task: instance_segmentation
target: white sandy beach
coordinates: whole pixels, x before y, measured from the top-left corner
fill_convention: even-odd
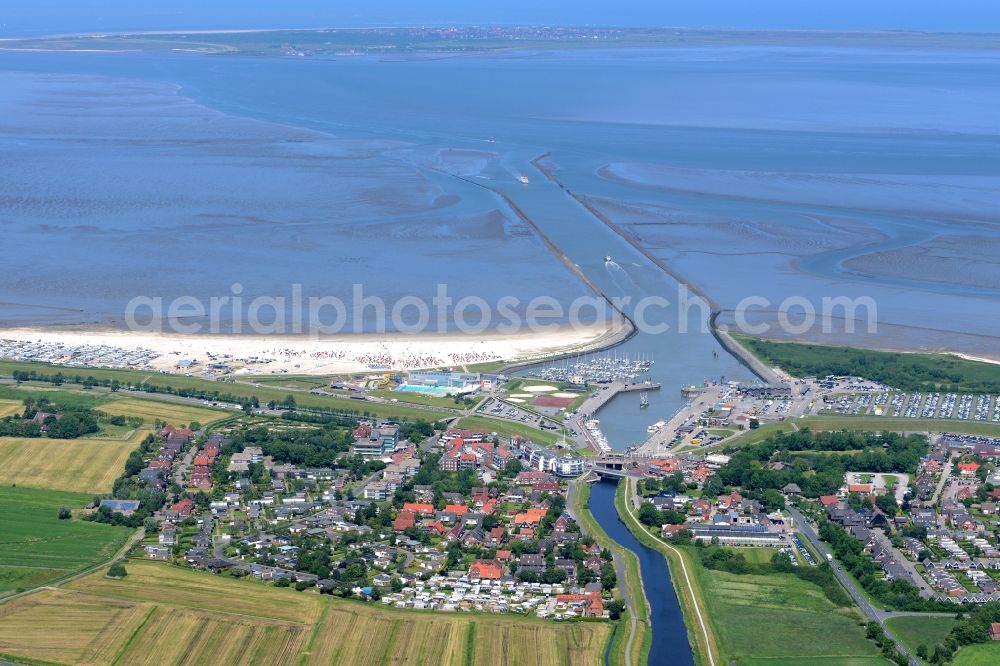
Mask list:
[[[148,350],[160,355],[149,363],[149,368],[170,372],[200,374],[209,370],[209,364],[223,364],[237,374],[309,374],[318,375],[383,370],[405,370],[435,367],[453,367],[493,361],[521,361],[540,358],[570,351],[588,351],[612,343],[629,333],[608,323],[587,326],[563,327],[549,331],[504,334],[493,331],[478,333],[371,334],[322,337],[200,334],[195,335],[167,334],[113,330],[0,328],[0,339],[69,348],[104,347],[129,351]],[[50,357],[37,359],[68,363],[70,358],[60,359]]]

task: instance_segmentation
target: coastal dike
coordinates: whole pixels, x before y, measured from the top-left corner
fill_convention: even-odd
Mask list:
[[[541,240],[545,246],[564,266],[568,270],[586,285],[598,298],[602,299],[613,312],[617,313],[624,325],[613,335],[589,349],[577,349],[540,359],[525,361],[504,366],[501,371],[506,373],[566,358],[572,358],[584,353],[595,353],[610,350],[622,344],[637,334],[637,328],[631,318],[615,306],[609,297],[563,252],[555,244],[543,230],[504,192],[479,182],[439,169],[431,170],[461,180],[466,183],[489,191],[500,198],[508,207],[524,224],[528,225]]]
[[[639,243],[628,233],[590,203],[586,197],[575,193],[558,180],[553,171],[541,162],[551,154],[547,151],[530,162],[549,181],[563,190],[594,217],[600,221],[678,283],[684,285],[694,294],[706,302],[710,307],[709,327],[712,334],[721,346],[765,384],[776,385],[783,383],[774,370],[764,364],[748,350],[741,345],[723,328],[719,326],[717,320],[722,311],[720,305],[698,286],[686,281],[684,277]]]

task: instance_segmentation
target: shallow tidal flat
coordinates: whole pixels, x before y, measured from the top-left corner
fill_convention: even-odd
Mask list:
[[[566,301],[589,292],[551,255],[532,232],[487,191],[434,171],[415,167],[406,154],[415,150],[403,141],[342,139],[322,133],[222,113],[190,101],[176,85],[106,76],[2,72],[0,76],[0,222],[8,251],[0,289],[0,322],[22,324],[115,322],[134,296],[229,296],[237,282],[247,303],[256,295],[287,296],[293,284],[303,284],[303,295],[350,297],[353,283],[362,283],[364,292],[392,301],[408,294],[431,299],[438,283],[446,283],[453,298],[476,294],[492,302],[506,294],[526,301],[542,292]],[[472,154],[426,151],[419,163],[457,165],[467,174],[485,166],[491,154]],[[497,281],[489,266],[513,266]]]
[[[763,296],[773,304],[748,310],[747,321],[772,325],[765,337],[858,344],[887,349],[948,350],[1000,359],[1000,311],[995,307],[1000,294],[1000,220],[1000,177],[908,176],[875,174],[833,175],[806,173],[791,168],[788,173],[677,169],[651,165],[613,164],[598,170],[599,176],[627,189],[629,198],[590,197],[591,204],[721,304],[723,324],[733,322],[732,310],[746,297]],[[877,305],[877,332],[869,335],[863,322],[851,334],[837,311],[831,329],[789,333],[776,329],[777,305],[789,296],[805,297],[821,312],[823,297],[872,298]]]

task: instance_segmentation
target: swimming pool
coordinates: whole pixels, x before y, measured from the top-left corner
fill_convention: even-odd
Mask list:
[[[439,397],[445,397],[458,390],[453,388],[434,386],[412,385],[402,385],[393,390],[395,391],[421,393]]]

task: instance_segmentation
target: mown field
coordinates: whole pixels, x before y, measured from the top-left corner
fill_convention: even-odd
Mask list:
[[[142,418],[146,424],[151,425],[157,420],[161,420],[176,426],[187,425],[194,422],[206,425],[227,417],[232,413],[222,410],[206,408],[183,404],[127,397],[118,399],[110,400],[99,407],[100,411],[113,416],[117,415]]]
[[[838,664],[849,658],[854,663],[885,663],[872,642],[867,640],[858,615],[851,610],[838,608],[825,597],[821,589],[790,574],[736,575],[720,571],[708,570],[696,562],[695,573],[709,610],[709,619],[719,643],[720,650],[727,660],[736,660],[740,663],[752,663],[754,659],[783,664],[788,660],[810,663],[822,658],[836,659]]]
[[[956,654],[952,664],[955,666],[994,666],[1000,662],[1000,642],[991,642],[962,647]]]
[[[490,432],[496,432],[502,437],[508,437],[518,435],[524,437],[542,445],[551,446],[562,439],[562,435],[558,431],[540,430],[523,423],[477,415],[461,418],[455,427],[474,429],[480,429]]]
[[[16,400],[0,399],[0,418],[2,418],[21,413],[24,408],[22,402]]]
[[[83,438],[74,440],[39,438],[0,438],[0,485],[12,485],[91,493],[104,493],[110,491],[116,478],[122,473],[126,459],[150,431],[138,428],[125,438]]]
[[[395,391],[387,389],[379,389],[369,391],[370,395],[388,400],[396,400],[401,403],[408,403],[446,409],[462,409],[466,406],[455,403],[454,399],[449,397],[442,397],[408,391]],[[481,398],[476,397],[477,401]]]
[[[72,582],[66,590],[45,590],[0,607],[0,654],[74,664],[352,664],[471,664],[493,666],[600,664],[611,627],[610,623],[594,622],[557,624],[534,619],[495,615],[446,614],[395,610],[217,576],[150,562],[130,561],[126,564],[129,574],[124,580],[108,580],[101,571]],[[41,630],[72,622],[64,631]]]
[[[9,486],[0,486],[0,596],[22,589],[28,589],[68,575],[110,558],[125,542],[131,533],[130,529],[78,520],[58,520],[59,508],[80,509],[91,500],[91,495]]]
[[[887,619],[887,626],[908,649],[914,651],[922,644],[927,646],[929,653],[933,653],[934,645],[941,644],[958,622],[953,616],[905,616]]]

